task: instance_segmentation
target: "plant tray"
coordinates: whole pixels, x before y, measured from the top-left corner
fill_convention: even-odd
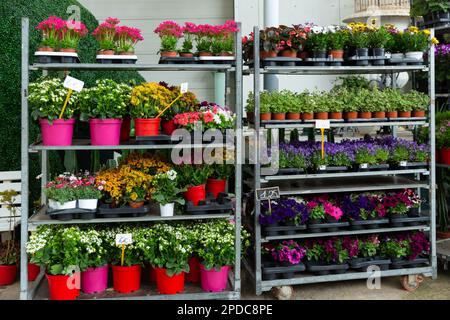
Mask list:
[[[377,165],[367,165],[367,167],[363,167],[359,166],[358,169],[359,172],[377,171],[389,170],[389,164],[379,164]]]
[[[378,228],[381,224],[387,224],[389,223],[389,219],[385,218],[386,219],[382,219],[362,220],[351,220],[350,223],[351,229],[355,230],[370,229],[374,229]]]
[[[286,225],[282,225],[284,226],[265,226],[263,227],[263,231],[266,236],[289,235],[293,235],[297,233],[299,231],[305,230],[307,229],[306,225],[297,225],[299,226],[293,225],[292,226]]]
[[[400,162],[402,163],[392,165],[392,167],[398,169],[402,170],[411,169],[417,169],[428,168],[429,164],[426,162],[408,162],[404,161],[406,162]]]
[[[185,210],[186,214],[192,215],[215,214],[219,214],[228,213],[233,210],[233,206],[232,199],[230,195],[225,193],[220,193],[216,199],[213,198],[211,194],[207,194],[207,198],[205,202],[201,201],[197,206],[194,206],[191,201],[188,201],[185,206]]]
[[[306,262],[306,270],[310,272],[314,273],[318,275],[326,275],[332,273],[337,274],[341,274],[346,272],[349,268],[349,264],[345,263],[339,264],[323,264],[316,262]]]
[[[156,136],[136,136],[136,143],[142,145],[149,145],[166,144],[170,144],[172,143],[171,138],[171,136],[163,134],[160,134]]]
[[[48,64],[49,63],[79,63],[80,61],[77,53],[67,52],[53,52],[37,51],[35,52],[35,56],[37,59],[38,63]]]
[[[304,169],[292,168],[279,168],[277,172],[273,171],[266,175],[275,175],[279,176],[288,175],[305,174],[305,170]],[[268,170],[271,168],[264,168],[264,170]]]
[[[412,59],[408,58],[391,58],[387,61],[392,65],[421,65],[424,63],[423,59],[421,60]]]
[[[129,206],[125,206],[117,208],[111,208],[107,205],[105,204],[101,204],[98,209],[97,217],[100,218],[105,218],[128,217],[139,217],[147,215],[150,211],[150,207],[147,205],[145,205],[139,208],[133,208]]]
[[[386,258],[380,257],[374,257],[372,258],[360,258],[352,259],[349,263],[351,268],[357,270],[357,271],[366,272],[368,267],[371,266],[376,265],[374,266],[379,266],[381,271],[388,270],[389,268],[390,263],[391,265],[391,260]]]
[[[261,59],[260,62],[261,67],[276,66],[295,66],[303,60],[299,58],[281,57],[272,57],[274,58],[269,58]],[[253,67],[255,61],[251,60],[247,64],[251,67]]]
[[[135,64],[137,60],[137,56],[135,55],[97,55],[96,58],[97,62],[103,64]]]
[[[350,225],[349,222],[338,222],[334,223],[324,223],[312,224],[308,223],[307,226],[307,230],[312,233],[327,232],[335,232],[339,230],[341,228],[347,227]]]
[[[366,56],[362,57],[358,56],[354,55],[356,56],[347,57],[346,61],[352,64],[354,63],[358,66],[364,66],[373,65],[377,66],[381,65],[385,65],[385,61],[389,59],[387,56]]]
[[[317,170],[318,175],[319,174],[324,173],[336,173],[347,172],[348,170],[348,168],[344,166],[325,166],[325,168],[320,168],[320,166]]]
[[[306,62],[309,64],[313,63],[313,66],[342,66],[344,59],[332,58],[306,58],[305,61]]]
[[[430,216],[426,216],[410,217],[406,215],[404,217],[400,217],[396,218],[397,217],[391,217],[390,220],[390,224],[392,227],[413,226],[420,225],[424,223],[428,223],[430,220]]]
[[[387,121],[387,118],[371,118],[367,119],[361,118],[358,118],[354,119],[346,119],[345,121],[350,123],[354,123],[363,122],[365,123],[369,122],[373,122],[375,126],[377,122]]]
[[[420,267],[425,265],[429,265],[429,259],[427,258],[422,258],[420,257],[413,260],[407,260],[393,261],[391,264],[391,268],[394,269],[399,269],[409,267],[409,268],[413,268]]]
[[[199,56],[197,59],[198,63],[203,64],[230,64],[234,66],[235,64],[235,60],[236,60],[235,56]]]
[[[296,273],[303,272],[306,268],[304,264],[302,263],[298,263],[300,264],[290,266],[286,266],[262,267],[262,272],[264,280],[274,280],[278,278],[280,278],[289,279],[294,277]]]
[[[160,57],[159,64],[193,64],[197,63],[197,58],[195,57]]]
[[[92,209],[94,210],[75,208],[76,209],[57,210],[53,210],[47,207],[46,214],[49,215],[51,219],[61,220],[62,221],[66,221],[76,219],[80,219],[87,220],[94,219],[96,216],[97,209]]]

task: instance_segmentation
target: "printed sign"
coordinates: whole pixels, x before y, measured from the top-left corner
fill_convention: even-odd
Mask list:
[[[280,192],[279,187],[268,187],[270,188],[265,188],[257,189],[256,191],[256,195],[258,200],[267,200],[276,199],[280,198]]]
[[[316,120],[315,124],[315,128],[318,129],[330,129],[330,120]]]
[[[66,88],[71,89],[77,92],[79,92],[83,89],[84,85],[84,82],[75,78],[68,76],[65,79],[63,86]]]
[[[132,244],[132,234],[117,234],[115,239],[116,245],[125,245]]]
[[[183,94],[187,92],[188,92],[188,82],[183,82],[185,83],[181,83],[180,90],[181,94]]]

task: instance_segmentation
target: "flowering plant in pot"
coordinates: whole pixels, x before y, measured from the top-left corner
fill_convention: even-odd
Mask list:
[[[386,209],[388,214],[392,217],[400,217],[405,216],[408,212],[411,205],[411,202],[408,197],[401,192],[396,192],[398,193],[392,193],[388,194],[384,197],[383,198],[383,205],[384,205]]]
[[[283,46],[283,51],[287,51],[287,55],[295,58],[303,48],[306,41],[309,30],[309,27],[300,25],[292,25],[292,27],[287,27],[281,28],[280,37],[281,38],[280,45]],[[297,53],[297,55],[295,56],[292,55],[293,52]],[[280,54],[283,55],[283,52]]]
[[[172,169],[165,173],[157,174],[153,180],[152,183],[155,189],[151,196],[152,200],[156,201],[160,206],[160,212],[161,216],[173,216],[175,203],[182,205],[185,205],[185,200],[179,194],[185,190],[178,187],[177,174],[175,170]]]
[[[214,35],[212,39],[211,46],[211,50],[214,55],[223,56],[229,56],[233,55],[234,47],[234,35],[238,30],[236,22],[233,20],[228,20],[222,25],[216,26],[212,29],[215,31],[213,33]]]
[[[55,51],[59,48],[60,42],[60,33],[63,28],[66,27],[66,21],[56,16],[50,16],[49,18],[39,23],[36,29],[41,30],[42,34],[42,38],[39,46],[38,51]]]
[[[385,51],[390,53],[391,54],[391,58],[404,58],[405,47],[403,39],[403,31],[398,30],[394,25],[390,24],[386,24],[385,27],[389,33],[389,37],[387,42],[385,45]]]
[[[127,110],[131,95],[131,87],[123,83],[118,83],[110,79],[102,79],[96,81],[96,86],[83,90],[80,94],[79,103],[81,112],[80,119],[83,121],[89,121],[91,140],[91,145],[119,145],[120,141],[120,137],[122,118]]]
[[[76,208],[77,192],[78,182],[77,178],[73,175],[67,173],[65,174],[61,174],[52,181],[48,182],[45,187],[44,192],[49,202],[49,208],[53,210],[57,210],[72,209]]]
[[[200,106],[199,112],[201,113],[200,117],[203,123],[202,124],[204,129],[217,129],[221,130],[223,134],[225,134],[224,130],[234,128],[236,116],[230,109],[226,107],[222,107],[212,102],[204,101],[198,105]]]
[[[265,102],[267,94],[264,91],[260,93],[260,115],[259,115],[261,120],[271,120],[272,116],[269,105]],[[246,102],[247,102],[246,108],[247,118],[250,121],[254,121],[254,94],[251,92],[249,92],[248,97]]]
[[[356,55],[359,57],[368,57],[368,43],[369,45],[368,33],[369,27],[365,24],[360,22],[356,23],[353,22],[348,24],[348,26],[351,30],[350,37],[350,43],[356,50]]]
[[[385,49],[386,45],[390,40],[391,35],[386,27],[382,26],[378,27],[380,28],[375,28],[369,31],[368,34],[368,47],[373,50],[372,51],[372,55],[375,56],[379,56],[381,57],[385,55]]]
[[[310,165],[309,160],[313,152],[311,147],[305,146],[302,144],[296,145],[284,143],[280,145],[279,164],[279,168],[293,168],[306,170]]]
[[[305,248],[301,246],[296,242],[292,240],[286,240],[277,244],[274,248],[271,253],[274,260],[278,262],[284,266],[297,265],[301,263],[302,259],[306,257],[306,252]]]
[[[130,114],[135,123],[135,132],[136,136],[155,136],[159,134],[159,129],[161,118],[157,117],[171,101],[172,93],[168,88],[155,82],[147,82],[133,88],[131,94],[131,105]]]
[[[216,31],[213,25],[206,24],[197,25],[195,30],[194,37],[196,45],[197,55],[202,56],[212,56],[211,48],[214,36]]]
[[[179,51],[179,55],[182,57],[193,57],[193,53],[192,51],[194,47],[193,43],[194,39],[194,35],[196,31],[196,26],[194,23],[190,22],[185,22],[185,24],[182,28],[183,38],[182,48]]]
[[[408,199],[408,210],[409,208],[408,216],[419,216],[419,209],[423,201],[422,200],[419,195],[415,193],[412,189],[406,189],[403,193]]]
[[[302,110],[301,102],[302,98],[301,95],[288,90],[284,90],[280,93],[282,93],[283,103],[285,104],[287,112],[286,117],[289,120],[299,120],[301,117],[301,108]]]
[[[269,27],[262,30],[260,30],[260,58],[262,59],[276,57],[278,52],[280,48],[280,29],[276,27]]]
[[[333,58],[338,59],[343,59],[344,49],[347,45],[349,40],[349,31],[346,27],[336,26],[329,26],[328,28],[329,32],[327,34],[327,46],[330,50],[330,54]]]
[[[405,94],[405,99],[411,101],[413,114],[412,112],[412,117],[425,117],[425,111],[429,108],[430,102],[430,97],[426,94],[418,91],[412,90],[409,93]]]
[[[349,254],[348,249],[343,246],[343,239],[336,237],[326,238],[328,239],[307,240],[305,243],[306,251],[306,255],[308,262],[312,262],[319,265],[342,264],[346,262],[349,258]]]
[[[154,33],[158,34],[160,38],[161,42],[160,51],[162,57],[175,57],[177,54],[177,46],[178,40],[183,36],[183,30],[176,22],[168,20],[170,21],[165,21],[159,24],[157,28],[154,29]]]
[[[440,155],[440,160],[442,163],[450,165],[450,120],[444,120],[437,126],[436,133],[436,145],[439,151]]]
[[[137,28],[125,26],[117,26],[116,29],[115,39],[117,50],[120,55],[130,55],[134,54],[134,49],[136,45],[139,41],[143,41],[144,39],[141,34],[141,30]]]
[[[68,103],[60,119],[62,107],[67,96],[68,89],[64,88],[62,81],[56,77],[51,79],[44,79],[34,82],[29,85],[28,99],[31,111],[31,115],[34,120],[38,120],[40,125],[43,143],[45,145],[65,146],[72,144],[73,129],[75,121],[74,117],[79,107],[75,103],[79,94],[73,92],[69,99]]]
[[[194,206],[196,206],[202,201],[206,200],[206,182],[208,178],[211,174],[211,166],[207,165],[181,164],[176,169],[177,173],[178,171],[180,184],[183,188],[187,188],[187,190],[184,194],[185,201],[191,201]]]
[[[317,119],[328,119],[328,113],[330,110],[330,104],[333,104],[332,103],[325,94],[322,94],[317,92],[310,95],[313,100],[315,104],[314,111],[314,118]]]
[[[60,31],[60,51],[65,52],[76,52],[78,47],[79,41],[89,33],[86,27],[82,22],[73,20],[71,21],[65,21],[65,25]]]
[[[102,192],[104,183],[101,183],[98,185],[95,184],[95,177],[89,174],[89,172],[85,172],[77,177],[78,182],[78,186],[76,189],[76,195],[78,202],[78,207],[81,209],[88,209],[92,210],[97,208],[98,201],[102,196]]]
[[[408,256],[409,252],[409,246],[410,244],[408,239],[406,238],[401,239],[394,236],[385,236],[380,246],[380,252],[382,256],[391,258],[392,262],[403,260]]]
[[[206,192],[212,194],[214,198],[217,198],[220,193],[225,193],[226,187],[227,178],[233,175],[234,169],[234,165],[225,163],[213,163],[211,166],[212,172],[210,176],[207,180],[206,188]]]
[[[18,208],[16,205],[16,201],[19,194],[17,191],[11,190],[6,190],[1,192],[0,193],[0,203],[2,203],[4,208],[9,212],[7,216],[9,223],[9,231],[5,233],[9,236],[9,239],[0,243],[0,286],[10,285],[15,281],[17,273],[17,264],[19,257],[19,247],[16,242],[15,233],[15,222]]]
[[[324,96],[325,103],[328,105],[329,111],[329,117],[332,119],[342,119],[343,117],[343,111],[345,106],[344,101],[343,99],[334,92],[329,92],[331,93],[325,93]]]
[[[409,260],[414,260],[419,257],[425,255],[429,255],[431,246],[430,247],[430,242],[427,238],[424,232],[418,232],[420,231],[416,232],[413,232],[408,235],[409,241],[410,241],[410,245],[409,256],[408,255]]]
[[[116,36],[116,26],[121,22],[118,19],[109,17],[94,30],[92,34],[97,40],[100,48],[98,54],[107,55],[114,55],[117,49],[115,40]]]
[[[378,254],[380,253],[380,241],[378,235],[371,235],[366,238],[362,239],[358,239],[358,255],[359,257],[369,259],[374,257]]]
[[[403,31],[402,37],[404,45],[405,54],[406,58],[413,59],[419,61],[423,60],[423,55],[430,45],[439,44],[438,40],[435,38],[430,39],[430,32],[428,29],[420,30],[415,26],[411,26]]]
[[[313,224],[321,223],[326,217],[325,212],[324,204],[314,200],[312,201],[308,201],[306,205],[309,211],[309,218],[308,223]]]
[[[261,100],[268,104],[270,110],[272,114],[272,119],[275,120],[284,120],[286,115],[287,110],[288,112],[287,106],[285,103],[283,93],[278,92],[274,91],[275,92],[269,92],[268,91],[267,96],[262,97]]]
[[[312,50],[313,58],[326,58],[327,46],[328,35],[324,27],[313,25],[311,28],[306,41],[307,47]]]

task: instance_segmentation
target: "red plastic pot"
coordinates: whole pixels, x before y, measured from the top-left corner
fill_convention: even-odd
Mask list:
[[[180,274],[171,276],[171,277],[167,275],[165,268],[155,268],[156,274],[156,279],[157,289],[160,294],[174,294],[181,293],[184,289],[185,272],[181,272]]]
[[[412,115],[412,117],[425,117],[426,113],[425,110],[413,110]]]
[[[407,118],[411,117],[411,111],[399,111],[398,114],[399,117],[402,118]]]
[[[32,263],[28,263],[28,281],[33,281],[36,279],[39,274],[41,269],[40,266]]]
[[[263,113],[261,114],[260,115],[260,120],[271,120],[272,118],[272,114],[270,113]]]
[[[289,112],[286,114],[286,118],[289,120],[299,120],[301,118],[301,114],[297,112]]]
[[[161,122],[163,132],[167,135],[172,135],[173,131],[175,131],[177,127],[176,126],[173,119],[169,120],[163,120],[162,123]]]
[[[191,283],[198,283],[200,280],[200,262],[198,258],[196,257],[191,257],[188,263],[189,263],[189,267],[190,271],[185,276],[185,281]]]
[[[440,153],[439,157],[440,163],[448,165],[450,165],[450,148],[441,148],[439,153]]]
[[[161,120],[160,118],[152,118],[148,119],[134,119],[135,123],[135,135],[138,136],[157,136],[159,133],[159,127]]]
[[[79,296],[80,292],[80,288],[79,281],[80,275],[81,274],[77,273],[73,276],[61,275],[52,275],[46,274],[47,280],[48,280],[49,296],[50,300],[75,300]],[[78,282],[76,279],[78,276]]]
[[[121,127],[120,136],[120,141],[128,141],[130,138],[131,121],[130,117],[124,117],[123,120]]]
[[[206,186],[207,185],[203,184],[202,185],[190,187],[187,190],[184,194],[184,196],[186,201],[191,201],[195,207],[196,206],[197,206],[200,201],[204,201],[206,198]]]
[[[149,266],[149,277],[150,283],[156,283],[156,273],[155,268],[154,268],[151,266]]]
[[[0,265],[0,286],[9,285],[13,284],[16,278],[17,272],[17,265]]]
[[[141,277],[141,265],[133,265],[131,266],[112,266],[113,274],[113,287],[116,292],[125,293],[129,293],[140,289]]]
[[[219,193],[224,192],[225,192],[226,184],[226,179],[221,180],[219,179],[208,179],[207,181],[206,188],[206,192],[209,193],[210,193],[216,198],[218,197]]]

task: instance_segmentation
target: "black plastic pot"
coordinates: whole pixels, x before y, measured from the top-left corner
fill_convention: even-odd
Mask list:
[[[316,223],[315,221],[309,220],[308,223],[308,228],[307,230],[312,233],[318,233],[323,231],[330,232],[335,232],[339,230],[341,228],[350,226],[348,222],[336,222],[332,223],[326,222],[322,222]]]
[[[324,168],[320,168],[320,166],[317,170],[317,173],[340,173],[347,172],[348,170],[348,168],[344,166],[327,166]]]
[[[360,258],[352,259],[349,264],[351,268],[361,272],[367,272],[367,268],[374,265],[379,266],[381,271],[388,270],[391,263],[391,260],[387,258],[379,257],[375,257],[371,258]]]
[[[368,166],[364,166],[364,164],[359,164],[361,165],[357,166],[357,171],[362,172],[375,171],[379,171],[388,170],[389,168],[389,164],[378,164],[374,165],[370,164],[365,164]]]
[[[420,215],[416,217],[411,217],[406,214],[402,215],[394,216],[391,216],[390,221],[390,225],[393,227],[402,227],[406,225],[407,226],[414,226],[423,224],[427,224],[430,220],[430,216],[426,215]]]
[[[417,258],[413,260],[401,259],[392,260],[391,267],[393,269],[397,269],[406,268],[411,267],[409,268],[414,268],[427,265],[429,264],[429,258],[418,257]]]
[[[419,209],[420,208],[410,208],[409,212],[408,213],[408,217],[418,217],[420,216]]]
[[[313,50],[313,58],[325,59],[327,56],[326,57],[327,51],[325,50]]]
[[[117,208],[110,208],[108,205],[104,204],[100,204],[100,205],[98,209],[97,217],[102,218],[128,217],[136,217],[143,216],[149,213],[150,211],[150,207],[146,205],[143,206],[139,208],[133,208],[129,206],[125,206]]]
[[[192,202],[188,201],[185,206],[185,210],[186,214],[194,215],[213,214],[231,213],[233,209],[232,198],[226,193],[219,193],[219,194],[216,200],[212,195],[208,193],[205,201],[200,201],[197,206],[194,206]]]
[[[267,267],[266,265],[262,267],[262,272],[264,280],[274,280],[279,277],[281,277],[285,279],[293,278],[294,277],[296,273],[302,272],[305,270],[305,266],[302,262],[296,265],[286,264],[285,263],[277,266],[271,267]]]
[[[87,209],[73,208],[75,209],[57,210],[46,209],[46,214],[50,216],[51,219],[54,219],[62,221],[66,221],[74,219],[82,219],[87,220],[94,219],[96,216],[97,209],[91,210]]]
[[[347,263],[343,263],[325,264],[326,263],[308,261],[307,263],[306,261],[306,270],[310,272],[314,273],[318,275],[327,275],[331,273],[340,274],[340,273],[344,273],[349,269],[349,265]]]
[[[385,54],[385,49],[383,48],[373,48],[372,51],[372,56],[377,57],[382,57],[382,59],[375,59],[372,61],[373,65],[378,65],[376,66],[384,65],[385,63],[385,58],[384,60]]]
[[[359,57],[368,57],[369,53],[369,52],[368,48],[358,48],[360,49],[356,49],[356,55]]]
[[[397,163],[390,165],[394,168],[399,170],[414,169],[420,169],[429,167],[427,162],[406,162],[404,163]]]
[[[375,218],[377,219],[359,220],[351,220],[350,223],[352,229],[355,230],[370,229],[374,229],[378,228],[381,224],[385,224],[389,223],[389,219],[385,219]]]
[[[272,225],[263,227],[263,230],[266,235],[267,236],[288,235],[293,235],[299,232],[300,231],[306,230],[306,225],[287,225],[275,224],[277,225]]]

